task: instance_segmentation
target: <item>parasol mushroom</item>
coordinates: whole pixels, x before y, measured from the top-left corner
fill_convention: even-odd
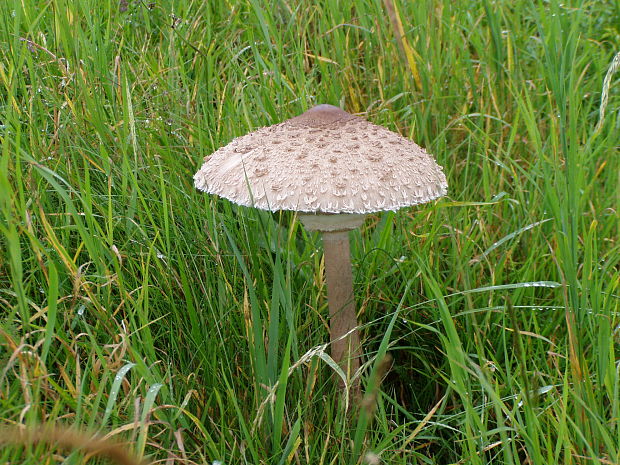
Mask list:
[[[442,169],[425,150],[409,140],[383,127],[371,123],[331,105],[319,105],[296,117],[237,138],[212,154],[194,176],[195,186],[205,192],[218,195],[238,204],[271,211],[286,210],[300,212],[300,218],[306,229],[321,231],[323,239],[325,270],[330,318],[331,356],[350,377],[360,367],[361,349],[353,291],[348,232],[362,224],[366,214],[424,203],[444,195],[448,185]]]

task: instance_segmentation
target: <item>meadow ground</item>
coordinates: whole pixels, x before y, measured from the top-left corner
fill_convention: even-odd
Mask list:
[[[599,116],[604,78],[620,45],[619,1],[433,1],[375,0],[267,1],[3,0],[0,6],[0,422],[5,425],[70,425],[126,441],[131,451],[150,460],[216,464],[620,464],[620,407],[619,90],[617,74],[610,79],[605,118]],[[195,191],[191,178],[204,157],[234,137],[295,115],[320,102],[338,105],[417,141],[445,167],[450,195],[431,204],[370,217],[352,236],[355,286],[367,362],[363,375],[366,400],[346,413],[322,346],[328,339],[320,238],[301,229],[294,214],[257,212]],[[42,444],[0,448],[1,463],[81,463],[85,455]]]

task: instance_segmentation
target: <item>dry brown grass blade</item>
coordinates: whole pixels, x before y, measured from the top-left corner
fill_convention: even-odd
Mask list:
[[[397,8],[393,0],[384,0],[384,4],[386,8],[394,33],[399,48],[404,55],[406,59],[407,64],[412,75],[417,89],[421,89],[421,81],[414,56],[415,52],[411,47],[405,35],[404,27]]]
[[[97,456],[104,457],[120,465],[146,465],[146,461],[141,461],[130,453],[125,445],[109,439],[102,439],[86,432],[64,427],[44,425],[36,428],[25,428],[16,426],[0,428],[0,445],[33,445],[41,443],[45,443],[67,449],[80,450],[91,456]]]
[[[428,423],[445,399],[445,394],[432,408],[423,419],[416,427],[412,433],[406,438],[401,447],[404,449],[407,445],[413,441],[426,425]]]

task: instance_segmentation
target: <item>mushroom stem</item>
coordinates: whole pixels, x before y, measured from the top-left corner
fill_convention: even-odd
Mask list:
[[[349,231],[324,231],[323,236],[325,271],[330,318],[331,355],[334,361],[340,365],[349,379],[360,368],[361,348],[354,300],[351,261],[350,262]],[[342,337],[349,332],[348,336]]]

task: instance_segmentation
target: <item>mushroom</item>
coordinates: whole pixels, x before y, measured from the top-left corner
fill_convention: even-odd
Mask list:
[[[205,192],[218,195],[238,204],[271,211],[285,210],[296,211],[306,229],[320,231],[323,237],[325,272],[330,319],[331,356],[342,367],[349,379],[360,367],[361,349],[353,291],[348,232],[362,224],[366,214],[424,203],[444,195],[448,188],[443,170],[426,151],[411,141],[385,128],[371,123],[331,105],[319,105],[296,117],[237,138],[212,154],[194,176],[195,186]]]

